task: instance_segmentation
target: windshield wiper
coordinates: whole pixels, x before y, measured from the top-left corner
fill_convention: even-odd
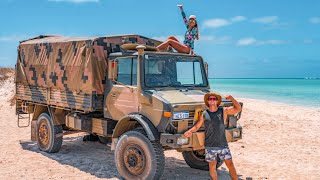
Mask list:
[[[195,87],[197,85],[179,85],[182,87]]]

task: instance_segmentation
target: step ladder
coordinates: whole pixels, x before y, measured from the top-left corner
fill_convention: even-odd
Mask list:
[[[30,123],[30,114],[28,110],[28,106],[26,102],[21,102],[23,103],[17,103],[16,108],[16,114],[18,119],[17,120],[17,124],[19,128],[29,127]],[[28,119],[28,124],[26,125],[21,125],[20,121],[24,119]]]

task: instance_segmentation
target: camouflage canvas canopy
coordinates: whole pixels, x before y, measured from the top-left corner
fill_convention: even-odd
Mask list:
[[[85,38],[74,38],[59,36],[43,35],[20,42],[18,49],[18,55],[16,69],[16,82],[24,85],[58,89],[64,91],[72,91],[90,94],[94,92],[98,94],[103,94],[106,81],[107,69],[107,61],[109,53],[127,51],[119,46],[123,44],[130,43],[136,43],[144,45],[155,46],[159,45],[161,42],[156,40],[137,35],[127,35]]]

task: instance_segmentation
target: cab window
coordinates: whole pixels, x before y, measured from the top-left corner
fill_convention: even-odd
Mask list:
[[[127,85],[136,86],[137,84],[137,59],[135,58],[118,58],[120,59],[116,59],[118,65],[117,66],[118,68],[117,73],[118,71],[117,77],[117,81],[123,84]]]

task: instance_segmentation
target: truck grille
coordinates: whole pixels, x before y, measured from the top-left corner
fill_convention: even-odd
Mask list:
[[[173,119],[171,125],[172,125],[170,130],[170,125],[168,131],[172,133],[182,133],[194,126],[194,120],[195,112],[193,109],[192,111],[188,111],[189,113],[189,118],[185,119]],[[202,126],[198,131],[202,131],[204,130],[203,125]],[[180,110],[178,111],[182,111],[184,110]]]
[[[195,112],[196,111],[189,111],[189,118],[192,119],[194,118]]]
[[[173,119],[173,121],[177,121],[186,120],[192,120],[193,121],[195,113],[194,111],[188,111],[189,113],[189,118],[185,119]]]

